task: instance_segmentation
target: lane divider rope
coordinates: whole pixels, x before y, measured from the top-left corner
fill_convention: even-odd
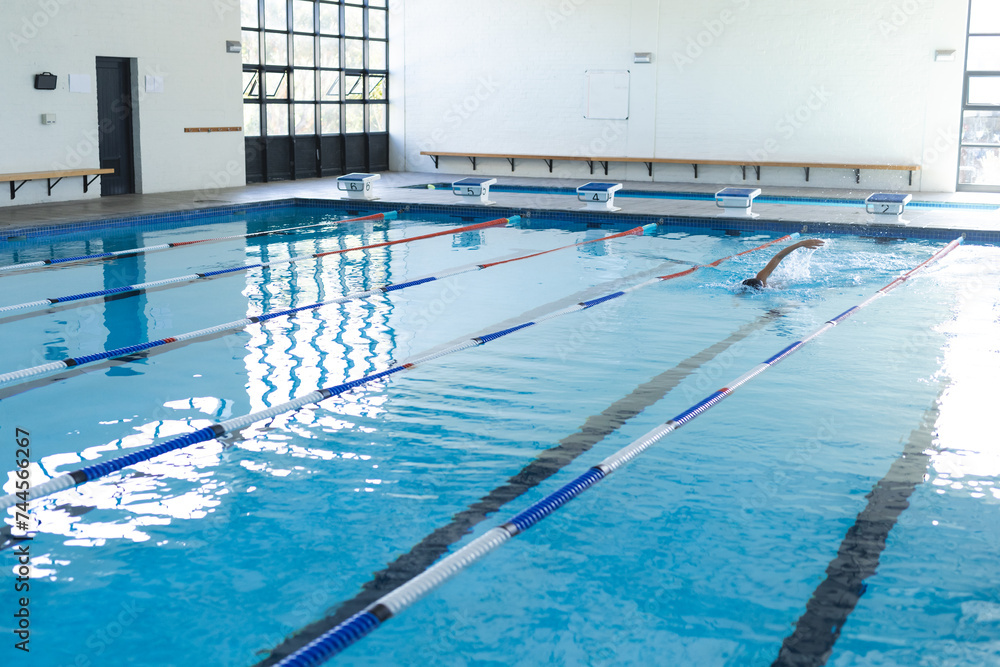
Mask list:
[[[309,667],[322,664],[371,632],[391,617],[395,616],[442,583],[500,546],[513,537],[525,531],[616,470],[664,437],[700,415],[744,384],[845,319],[900,285],[929,264],[945,256],[962,242],[960,237],[937,252],[929,259],[882,288],[862,303],[829,320],[815,331],[758,365],[717,392],[619,450],[562,487],[443,559],[412,579],[377,600],[369,606],[278,663],[279,667]]]
[[[263,314],[152,341],[125,346],[110,350],[57,360],[32,367],[0,374],[0,387],[51,372],[63,370],[112,358],[126,356],[164,345],[241,330],[250,325],[330,305],[343,303],[351,300],[367,298],[374,295],[392,292],[474,271],[480,270],[565,249],[627,236],[639,236],[652,232],[657,225],[653,223],[600,238],[572,244],[541,252],[489,263],[460,267],[431,276],[396,284],[388,284],[368,290],[353,292],[321,302]]]
[[[0,266],[0,275],[4,272],[40,268],[46,268],[74,262],[82,262],[132,256],[198,244],[256,237],[276,234],[344,223],[370,220],[395,219],[396,211],[366,216],[351,218],[295,227],[264,231],[245,234],[160,244],[130,249],[55,259],[50,259],[12,265]]]
[[[519,220],[519,215],[511,218],[502,218],[472,225],[421,235],[360,246],[298,256],[285,259],[196,273],[155,281],[47,299],[0,307],[0,314],[39,307],[45,307],[57,304],[128,292],[139,292],[150,288],[185,282],[190,282],[260,268],[277,266],[349,252],[383,247],[446,235],[450,235],[504,225]]]
[[[416,356],[411,360],[351,381],[320,389],[292,400],[266,409],[214,424],[176,438],[112,459],[63,474],[37,485],[33,485],[28,495],[29,500],[40,498],[108,475],[165,453],[218,438],[240,430],[254,423],[324,400],[450,354],[486,344],[509,334],[563,315],[584,310],[657,282],[689,273],[683,272],[649,280],[607,296],[578,303],[552,312],[531,321],[464,341],[435,352]],[[0,511],[24,500],[13,493],[0,497]],[[764,248],[783,240],[790,239],[790,235],[773,240],[747,252]]]

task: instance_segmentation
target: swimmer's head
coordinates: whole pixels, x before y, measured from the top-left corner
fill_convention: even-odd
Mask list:
[[[766,286],[762,280],[755,278],[750,278],[743,281],[740,285],[746,288],[756,290],[761,290]]]

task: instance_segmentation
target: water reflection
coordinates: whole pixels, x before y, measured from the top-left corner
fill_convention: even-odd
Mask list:
[[[937,425],[941,452],[934,457],[933,468],[936,477],[930,481],[940,493],[964,492],[976,498],[1000,498],[995,478],[1000,475],[1000,450],[996,446],[996,382],[1000,375],[1000,249],[985,247],[964,247],[954,253],[959,256],[938,277],[957,293],[954,318],[938,327],[950,340],[943,352],[942,378],[951,384],[940,400],[941,415]]]
[[[251,328],[245,361],[252,409],[256,410],[285,401],[301,393],[383,369],[395,348],[394,333],[388,322],[393,308],[388,300],[355,300],[301,313],[292,318],[279,318],[260,327]],[[391,253],[406,254],[405,245],[344,253],[317,260],[263,270],[249,290],[252,295],[251,315],[310,304],[354,291],[367,290],[391,282]],[[260,247],[262,261],[323,251],[317,241],[292,241]],[[336,248],[341,249],[388,240],[388,230],[373,230],[371,234],[348,233],[337,238]],[[273,424],[278,425],[299,419],[295,414],[278,416]]]
[[[167,454],[107,479],[95,481],[39,503],[31,512],[39,531],[64,536],[68,545],[99,546],[110,540],[149,541],[149,527],[167,525],[177,519],[204,519],[223,504],[223,497],[231,492],[216,472],[228,455],[225,442],[213,441]],[[251,329],[243,363],[247,376],[246,390],[253,410],[284,401],[295,395],[384,368],[396,345],[388,320],[392,309],[387,303],[357,302],[304,313]],[[391,281],[391,258],[405,262],[406,247],[372,249],[250,273],[244,281],[218,281],[214,297],[229,305],[249,299],[254,313],[305,305],[352,291],[366,290]],[[246,408],[239,395],[221,393],[178,398],[176,393],[145,413],[98,421],[101,428],[120,426],[128,435],[74,452],[53,454],[31,464],[36,481],[133,451],[233,416],[237,400],[242,413]],[[285,450],[296,460],[366,460],[368,456],[353,452],[333,452],[307,444],[313,433],[355,429],[356,417],[375,417],[383,411],[384,396],[351,396],[321,410],[306,409],[271,422],[267,437],[253,440],[254,431],[248,432],[247,450]],[[145,294],[106,300],[102,307],[93,309],[107,349],[150,339],[151,318],[162,318],[166,310],[150,308]],[[246,249],[249,261],[263,261],[330,250],[330,240],[286,236],[276,243],[272,239],[254,239]],[[140,256],[122,258],[91,269],[101,271],[105,289],[147,280],[146,259]],[[340,249],[389,239],[387,223],[349,226],[334,242]],[[143,246],[141,232],[107,239],[105,251]],[[288,475],[296,468],[279,462],[259,469],[272,476]],[[213,361],[205,377],[230,385]],[[115,366],[108,374],[136,374],[130,365]],[[11,478],[5,491],[14,490]]]
[[[147,300],[145,292],[117,297],[106,298],[104,305],[104,323],[108,332],[105,349],[114,349],[134,344],[137,341],[149,340],[146,312]],[[115,260],[103,263],[104,289],[109,289],[146,282],[145,257],[140,255],[122,257]],[[117,236],[107,240],[104,247],[104,252],[111,252],[142,247],[142,235],[137,233],[124,236]],[[131,365],[118,365],[108,369],[107,374],[112,376],[135,375],[141,373]]]

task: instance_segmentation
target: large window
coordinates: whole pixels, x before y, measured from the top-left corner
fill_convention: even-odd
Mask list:
[[[971,0],[965,72],[965,78],[958,186],[960,190],[1000,190],[1000,3],[996,0]]]
[[[387,89],[387,0],[241,0],[242,18],[244,127],[248,142],[248,180],[271,180],[296,176],[325,175],[375,167],[387,167],[388,100]]]

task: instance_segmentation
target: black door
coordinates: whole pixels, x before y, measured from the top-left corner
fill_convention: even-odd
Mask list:
[[[101,196],[135,193],[133,155],[131,76],[129,59],[119,58],[97,57],[97,91],[98,103],[100,168],[114,168],[116,173],[101,176]]]

